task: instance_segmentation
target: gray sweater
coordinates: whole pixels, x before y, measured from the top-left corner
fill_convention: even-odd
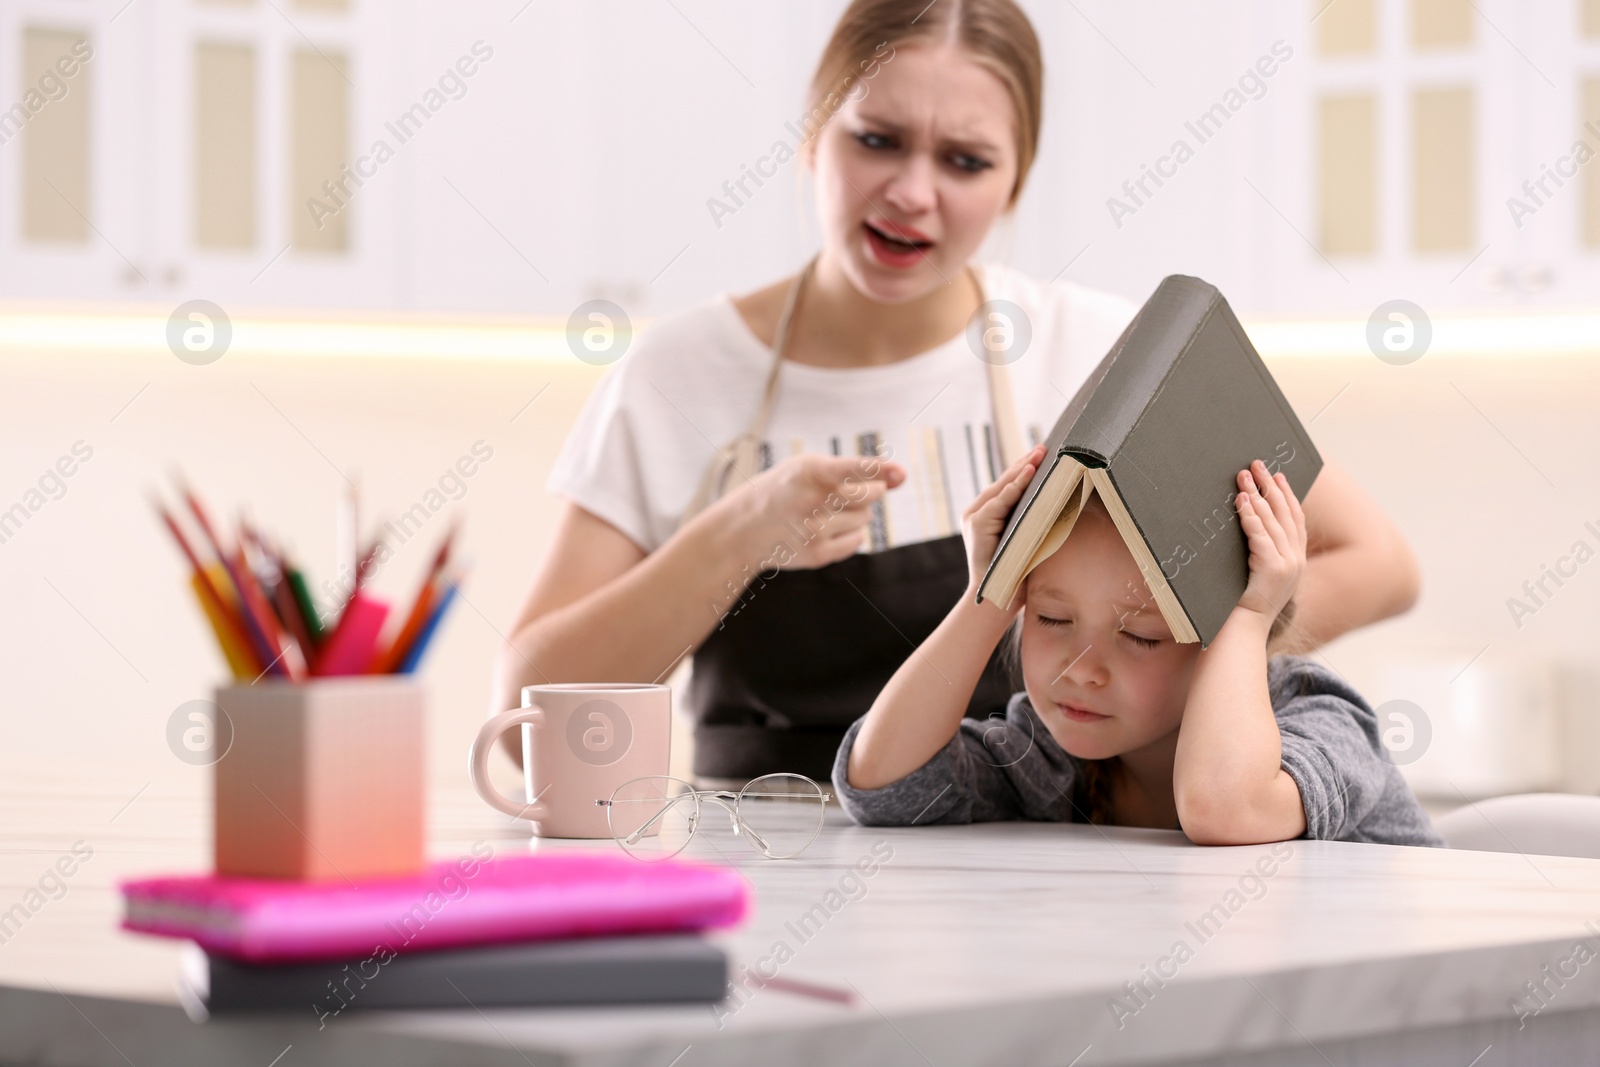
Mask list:
[[[1275,656],[1268,663],[1269,692],[1282,740],[1281,766],[1297,784],[1305,809],[1308,838],[1432,846],[1444,844],[1380,743],[1378,717],[1366,700],[1333,672],[1304,657]],[[1077,821],[1070,798],[1083,762],[1063,750],[1033,710],[1024,691],[1011,696],[1003,716],[998,713],[986,720],[964,719],[952,740],[922,767],[876,791],[852,788],[845,779],[849,754],[864,720],[858,720],[848,729],[836,757],[831,778],[844,808],[857,822],[870,825],[957,823],[1004,820]]]

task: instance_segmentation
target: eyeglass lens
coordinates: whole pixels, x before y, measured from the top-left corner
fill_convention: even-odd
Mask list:
[[[665,859],[682,851],[695,831],[700,812],[700,804],[689,783],[667,776],[652,776],[629,781],[617,789],[607,810],[613,836],[629,855],[645,861]]]
[[[779,773],[753,779],[738,794],[698,795],[691,784],[668,776],[643,777],[626,783],[615,792],[607,809],[612,834],[623,849],[636,858],[647,861],[664,859],[689,849],[690,854],[714,861],[725,857],[735,832],[745,837],[750,845],[772,859],[796,856],[814,841],[820,830],[825,810],[824,794],[818,784],[800,775]],[[693,836],[699,841],[698,847],[689,847]]]
[[[819,785],[807,778],[792,774],[772,774],[752,780],[739,794],[737,812],[755,846],[773,859],[794,856],[811,844],[819,833],[825,810],[823,795]]]

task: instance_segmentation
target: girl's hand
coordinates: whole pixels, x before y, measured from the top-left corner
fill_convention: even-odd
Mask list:
[[[1307,536],[1305,517],[1300,504],[1282,472],[1270,476],[1264,463],[1255,459],[1249,469],[1238,472],[1237,481],[1240,491],[1234,498],[1249,549],[1249,581],[1237,607],[1259,615],[1268,629],[1295,592],[1306,564]]]
[[[983,490],[964,511],[962,517],[962,530],[969,562],[969,583],[967,597],[973,596],[994,555],[1008,518],[1043,458],[1045,450],[1041,444],[1035,447],[1015,462],[994,482]]]

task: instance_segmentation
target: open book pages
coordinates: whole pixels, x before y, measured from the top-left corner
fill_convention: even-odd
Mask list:
[[[1067,539],[1094,491],[1104,503],[1176,641],[1206,645],[1220,632],[1249,583],[1248,547],[1232,502],[1238,472],[1256,458],[1286,476],[1295,495],[1303,500],[1323,464],[1313,442],[1219,290],[1200,279],[1176,275],[1165,278],[1065,408],[1045,441],[1046,457],[1011,515],[976,595],[1010,605],[1030,569]]]
[[[1009,609],[1015,593],[1031,569],[1054,549],[1039,553],[1057,517],[1070,508],[1075,519],[1078,502],[1076,492],[1083,481],[1084,467],[1078,460],[1065,454],[1058,454],[1049,472],[1032,501],[1019,501],[1018,507],[1026,506],[1009,538],[1002,541],[997,555],[979,587],[978,600],[989,598]]]
[[[1180,643],[1194,643],[1199,641],[1199,635],[1171,587],[1144,538],[1114,486],[1108,469],[1089,469],[1084,492],[1086,497],[1090,484],[1099,494],[1137,565],[1176,641]]]
[[[1088,467],[1065,455],[1042,487],[1033,507],[1023,517],[1013,535],[1020,547],[1034,546],[1025,558],[1021,550],[998,561],[987,591],[997,602],[1009,604],[1029,573],[1065,543],[1093,492],[1098,494],[1135,561],[1155,603],[1179,643],[1197,643],[1199,637],[1116,490],[1108,470]],[[1014,561],[1024,558],[1028,561],[1014,577],[1008,572],[1016,569]],[[1059,510],[1049,507],[1057,492],[1062,495]],[[1056,518],[1046,526],[1052,514]]]

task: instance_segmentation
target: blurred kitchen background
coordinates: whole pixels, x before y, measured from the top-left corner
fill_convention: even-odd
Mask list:
[[[244,509],[306,557],[317,583],[336,578],[337,501],[356,482],[371,521],[408,511],[479,441],[493,452],[374,580],[392,598],[406,596],[454,514],[475,567],[428,660],[434,782],[459,786],[469,739],[490,707],[489,670],[555,515],[542,480],[580,404],[605,371],[574,356],[567,319],[585,300],[612,300],[636,327],[723,290],[746,292],[797,269],[816,242],[803,170],[792,162],[736,200],[726,191],[799,122],[806,83],[842,0],[455,0],[6,0],[0,12],[0,794],[42,777],[68,781],[86,751],[119,753],[127,772],[106,791],[204,789],[208,773],[173,758],[165,728],[175,707],[206,695],[226,673],[146,498],[178,468],[229,517]],[[1422,601],[1406,616],[1333,643],[1323,657],[1382,707],[1397,760],[1436,807],[1505,791],[1600,789],[1600,188],[1600,0],[1025,0],[1047,52],[1045,136],[1023,203],[984,253],[1044,279],[1064,279],[1142,299],[1166,273],[1198,273],[1226,292],[1325,454],[1348,466],[1403,527],[1424,567]],[[212,362],[177,357],[168,320],[195,299],[222,309],[226,350]],[[40,482],[77,449],[73,475]]]

